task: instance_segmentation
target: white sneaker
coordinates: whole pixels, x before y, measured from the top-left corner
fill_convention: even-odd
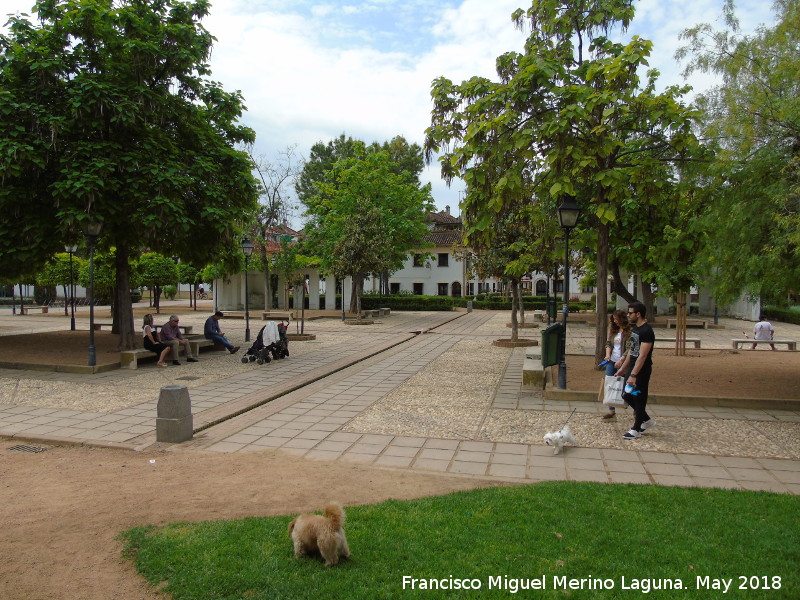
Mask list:
[[[632,429],[631,429],[626,433],[622,436],[622,438],[628,440],[637,439],[641,437],[641,433],[639,431]]]
[[[650,419],[642,423],[641,426],[642,432],[644,432],[648,429],[657,425],[657,423],[655,419],[651,418]]]

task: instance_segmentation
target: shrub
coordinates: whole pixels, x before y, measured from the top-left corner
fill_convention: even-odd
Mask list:
[[[789,308],[783,308],[775,306],[764,306],[762,312],[768,319],[786,323],[796,324],[800,325],[800,313]]]
[[[162,290],[163,294],[166,298],[170,300],[174,300],[177,294],[177,290],[176,286],[169,285],[163,287]]]

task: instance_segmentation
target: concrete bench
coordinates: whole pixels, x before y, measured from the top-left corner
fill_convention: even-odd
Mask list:
[[[706,320],[686,320],[686,327],[701,327],[705,329],[708,328]],[[667,328],[677,327],[677,319],[667,319]]]
[[[694,348],[698,349],[701,348],[701,342],[700,338],[686,338],[685,340],[686,344],[693,344]],[[675,338],[665,337],[656,337],[655,340],[657,342],[664,342],[675,343]]]
[[[157,354],[144,348],[139,348],[132,350],[120,351],[120,368],[137,369],[139,362],[154,362],[159,358]],[[213,340],[206,339],[202,337],[193,337],[188,339],[191,352],[193,356],[198,356],[202,348],[211,348],[215,350],[225,350],[225,347],[220,344],[215,344]],[[173,360],[170,353],[168,360]]]
[[[262,314],[262,320],[284,320],[291,321],[293,318],[293,312],[289,311],[263,311]]]
[[[108,329],[112,327],[113,323],[109,322],[96,322],[93,324],[94,330],[99,331],[103,329]],[[179,329],[181,330],[184,335],[188,335],[192,333],[193,329],[193,325],[178,325]],[[154,324],[153,328],[155,331],[159,331],[160,326]]]
[[[131,369],[137,369],[139,361],[155,362],[158,358],[158,355],[144,348],[137,348],[139,349],[120,351],[120,368]]]
[[[740,345],[764,344],[783,345],[787,345],[787,349],[791,351],[795,351],[797,342],[792,340],[765,340],[743,339],[732,339],[732,346],[734,349],[738,349]]]
[[[49,308],[48,306],[23,306],[19,314],[26,314],[24,315],[30,314],[30,311],[37,311],[47,315]]]

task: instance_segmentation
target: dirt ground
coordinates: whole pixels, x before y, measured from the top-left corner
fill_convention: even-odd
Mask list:
[[[131,527],[172,522],[238,518],[319,510],[328,499],[349,505],[377,502],[390,498],[407,499],[496,484],[485,479],[422,474],[329,462],[315,462],[272,451],[236,454],[156,449],[141,453],[65,446],[49,446],[45,452],[34,454],[6,450],[19,442],[0,439],[0,549],[0,596],[5,600],[153,600],[165,597],[143,582],[130,561],[122,559],[118,533]],[[657,350],[651,392],[688,393],[695,395],[800,398],[800,352],[690,350],[688,357],[675,357],[673,351]],[[50,362],[83,364],[86,356],[87,331],[31,335],[20,345],[7,338],[0,348],[0,361],[39,360],[44,352]],[[597,390],[601,374],[593,368],[593,357],[568,357],[569,389]],[[115,335],[100,331],[96,337],[98,356],[113,355]]]
[[[120,532],[133,527],[177,521],[198,521],[296,513],[320,509],[327,500],[338,500],[346,506],[377,502],[392,498],[408,499],[497,484],[486,480],[434,475],[421,475],[358,465],[310,461],[267,450],[261,453],[231,454],[149,451],[142,453],[75,447],[51,447],[43,453],[33,454],[6,450],[19,442],[0,440],[0,545],[4,551],[0,566],[0,596],[5,600],[154,600],[166,597],[148,586],[137,574],[131,562],[121,557],[122,545],[116,538]],[[287,552],[291,552],[291,541],[286,537]]]

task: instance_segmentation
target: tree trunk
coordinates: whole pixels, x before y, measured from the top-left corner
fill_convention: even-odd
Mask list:
[[[119,334],[120,329],[117,316],[119,314],[115,311],[115,307],[120,305],[117,298],[118,292],[118,286],[116,286],[112,289],[111,298],[111,307],[112,327],[111,332],[114,334]],[[116,269],[116,262],[115,267]]]
[[[70,315],[69,314],[68,308],[69,304],[69,301],[67,289],[68,286],[65,283],[63,286],[65,302],[64,305],[64,313],[65,317]]]
[[[358,273],[353,276],[351,289],[352,293],[350,308],[350,312],[354,314],[356,318],[359,318],[361,313],[360,306],[360,292],[363,285],[364,276],[360,273]]]
[[[24,316],[24,299],[23,288],[23,284],[19,283],[20,299],[20,314]]]
[[[137,345],[137,337],[134,332],[133,312],[130,294],[129,273],[129,245],[118,243],[115,256],[116,268],[116,292],[117,300],[113,308],[114,320],[119,329],[119,346],[120,350],[136,349]]]
[[[608,300],[607,291],[609,243],[609,225],[600,222],[598,228],[598,244],[596,264],[597,268],[596,289],[596,329],[595,362],[599,363],[605,358],[605,344],[607,337],[608,320],[607,316],[608,308]]]
[[[519,321],[524,327],[525,321],[525,310],[523,301],[522,288],[521,283],[517,280],[517,286],[516,291],[518,299]]]
[[[271,276],[268,259],[265,252],[263,257],[264,271],[264,311],[272,311],[272,293]]]
[[[621,280],[621,275],[619,270],[619,266],[617,262],[613,262],[611,266],[613,270],[612,274],[613,278],[612,283],[612,289],[617,295],[621,296],[629,303],[637,301],[636,295],[631,295],[626,286]]]
[[[515,343],[518,339],[518,334],[519,330],[517,317],[517,313],[519,305],[518,292],[518,284],[516,280],[512,280],[510,287],[512,302],[511,327],[511,341]]]
[[[652,290],[651,283],[641,279],[642,301],[646,308],[647,319],[653,323],[655,315],[654,306],[654,297]]]
[[[156,310],[156,314],[160,314],[160,301],[161,287],[157,285],[153,287],[153,291],[152,293],[154,297],[154,302],[153,304]]]

